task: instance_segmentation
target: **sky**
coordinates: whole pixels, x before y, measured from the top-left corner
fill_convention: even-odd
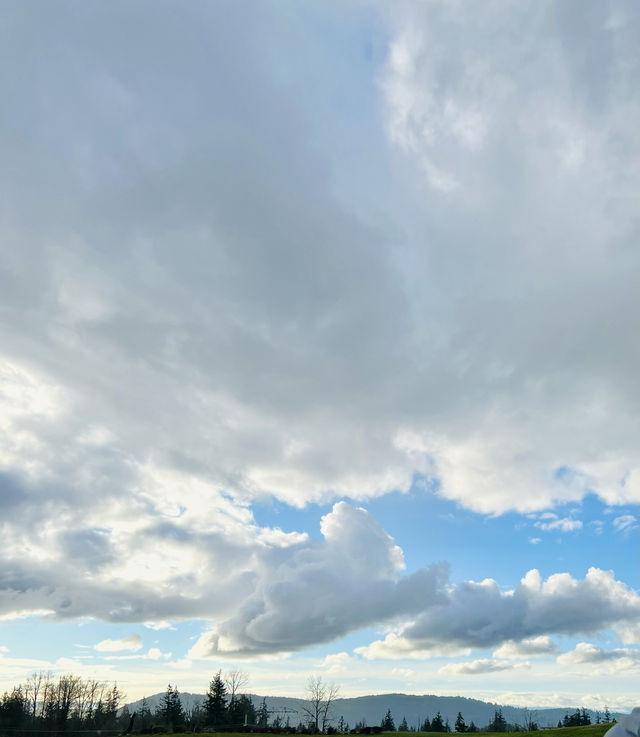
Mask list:
[[[310,674],[337,683],[343,696],[393,692],[465,695],[514,705],[629,709],[636,705],[640,669],[638,505],[640,501],[640,269],[638,196],[640,192],[640,7],[625,0],[342,2],[131,1],[32,3],[0,1],[0,491],[0,691],[41,670],[116,681],[130,701],[163,690],[170,681],[182,691],[203,692],[216,671],[245,670],[253,693],[302,696]]]

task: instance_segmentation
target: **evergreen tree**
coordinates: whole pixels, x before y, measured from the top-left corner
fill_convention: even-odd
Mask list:
[[[184,727],[185,717],[180,698],[178,689],[169,684],[165,693],[163,700],[157,709],[156,714],[163,722],[168,727],[172,729],[179,729]]]
[[[0,701],[0,728],[7,729],[20,729],[26,721],[28,709],[28,705],[21,686],[17,686],[9,693],[4,693]]]
[[[420,731],[425,732],[433,731],[432,730],[431,723],[428,717],[424,717],[426,718],[424,720],[420,726]]]
[[[152,714],[147,701],[146,697],[143,697],[140,707],[137,712],[137,726],[141,729],[146,729],[152,727]]]
[[[430,731],[435,732],[445,732],[445,725],[439,710],[432,720],[431,723]]]
[[[458,712],[455,723],[455,731],[459,733],[468,732],[467,726],[461,712]]]
[[[445,721],[445,726],[444,731],[447,733],[451,733],[451,731],[452,731],[449,723],[448,716]]]
[[[269,714],[265,697],[263,700],[256,714],[256,725],[261,728],[268,728]]]
[[[256,712],[251,698],[244,694],[236,696],[234,701],[230,703],[227,710],[228,716],[228,725],[238,727],[255,725],[256,721]]]
[[[386,715],[382,720],[380,725],[383,731],[395,731],[395,724],[390,709],[388,709]]]
[[[611,716],[607,705],[605,705],[604,719],[605,723],[608,723],[612,721],[611,718]]]
[[[408,730],[408,725],[405,717],[404,716],[398,728],[398,731],[402,732],[406,732],[410,730]]]
[[[226,687],[220,670],[218,671],[210,683],[205,703],[205,708],[207,725],[215,729],[225,725],[228,720],[226,693]]]
[[[467,731],[470,733],[473,733],[478,732],[478,728],[473,721],[471,721]]]
[[[487,730],[491,732],[505,732],[507,728],[507,724],[502,714],[502,710],[499,708],[494,711],[494,717],[491,723],[488,725]]]
[[[115,725],[117,718],[117,714],[120,703],[122,699],[122,695],[117,686],[114,682],[112,689],[108,692],[105,704],[105,721],[107,725]]]

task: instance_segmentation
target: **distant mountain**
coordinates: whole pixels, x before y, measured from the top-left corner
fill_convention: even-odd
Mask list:
[[[459,711],[468,725],[472,721],[478,726],[487,725],[493,718],[495,709],[499,706],[506,721],[511,724],[525,724],[528,714],[541,726],[556,726],[565,714],[574,712],[579,704],[570,705],[565,708],[533,708],[527,709],[462,697],[426,695],[412,695],[392,693],[388,694],[336,699],[332,709],[334,724],[341,716],[353,728],[357,722],[364,721],[368,726],[379,725],[389,708],[397,725],[405,718],[409,726],[419,726],[427,716],[431,720],[439,710],[443,719],[448,719],[452,729]],[[293,726],[304,720],[305,700],[287,697],[250,695],[257,709],[264,697],[269,709],[276,713],[282,708],[295,709],[297,713],[282,714],[283,720],[288,716]],[[179,694],[184,707],[188,711],[195,705],[203,703],[205,695],[186,693]],[[152,712],[161,703],[164,693],[158,693],[146,698]],[[140,707],[141,700],[128,704],[129,711],[133,711]],[[587,710],[594,722],[595,711]],[[612,716],[617,718],[623,714],[612,712]]]

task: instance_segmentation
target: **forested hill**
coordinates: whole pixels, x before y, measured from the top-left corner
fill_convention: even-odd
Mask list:
[[[452,729],[459,711],[468,725],[472,721],[478,726],[487,725],[493,718],[497,705],[472,698],[427,695],[388,694],[336,699],[331,711],[335,722],[342,716],[351,727],[363,721],[368,725],[379,725],[389,708],[397,727],[404,717],[409,726],[419,726],[425,718],[432,719],[438,711],[444,719],[448,719]],[[528,710],[516,707],[501,705],[502,713],[506,721],[511,724],[524,724],[530,716],[541,726],[556,726],[565,714],[574,712],[579,703],[562,708],[532,708]],[[297,713],[282,714],[283,722],[288,716],[292,725],[304,720],[303,707],[306,703],[304,699],[258,695],[250,694],[256,709],[265,697],[268,709],[274,712],[284,708],[297,710]],[[202,694],[180,693],[183,708],[189,710],[196,704],[202,704],[205,698]],[[152,712],[163,698],[164,694],[160,693],[146,698]],[[140,706],[141,701],[128,704],[131,712]],[[587,710],[593,723],[597,715],[594,711]],[[612,716],[621,716],[612,712]]]

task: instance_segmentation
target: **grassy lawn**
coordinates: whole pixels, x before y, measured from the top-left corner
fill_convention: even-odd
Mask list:
[[[510,734],[516,737],[602,737],[613,724],[600,724],[596,725],[547,729],[531,732],[503,733],[481,732],[473,733],[479,737],[486,737],[490,735],[497,737],[503,737]],[[220,737],[274,737],[274,733],[261,733],[233,732],[213,733],[199,732],[198,735],[216,734]],[[418,737],[422,736],[437,737],[443,737],[444,733],[432,732],[382,732],[383,735],[402,737]],[[178,735],[174,734],[166,737],[194,737],[194,733],[190,732]],[[457,737],[455,731],[450,737]]]

